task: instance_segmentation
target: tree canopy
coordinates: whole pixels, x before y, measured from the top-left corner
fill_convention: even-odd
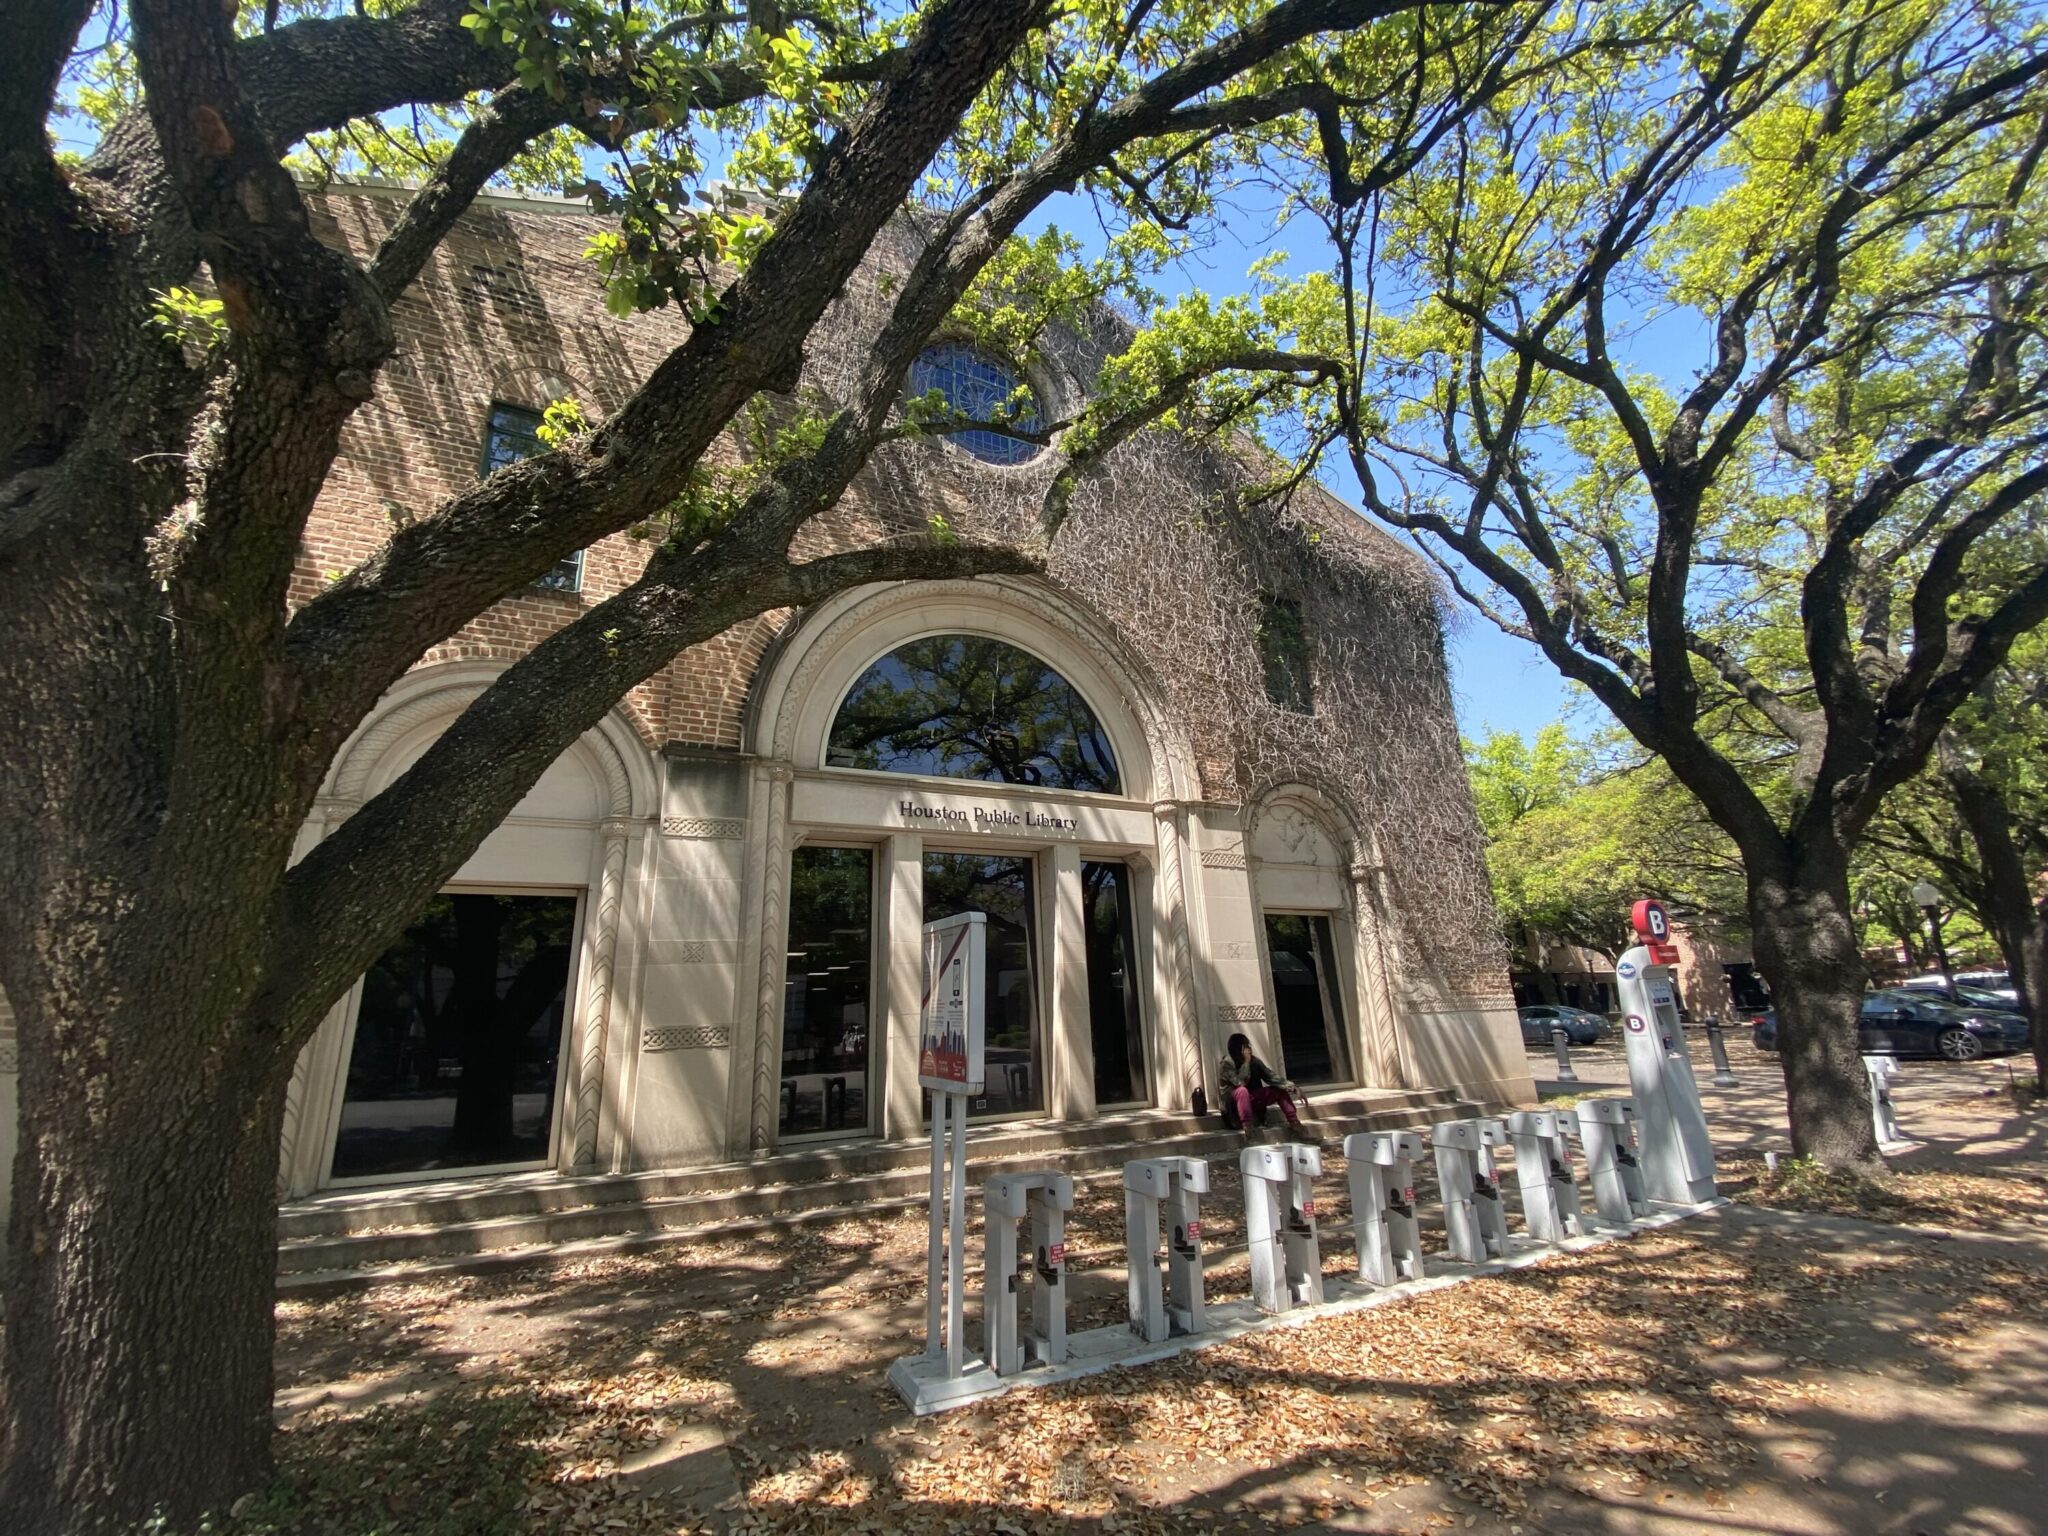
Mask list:
[[[1376,518],[1413,536],[1464,602],[1540,650],[1667,766],[1742,851],[1759,960],[1781,999],[1796,1143],[1829,1160],[1874,1165],[1852,1048],[1858,959],[1847,883],[1850,857],[1885,797],[1921,770],[1946,723],[2048,612],[2048,566],[2029,543],[2048,484],[2041,433],[2048,380],[2042,318],[2048,51],[2038,13],[2020,4],[1754,2],[1705,8],[1611,7],[1554,16],[1478,109],[1451,122],[1392,185],[1362,187],[1312,116],[1268,128],[1259,169],[1326,238],[1328,266],[1265,265],[1260,292],[1230,305],[1183,304],[1213,352],[1283,346],[1293,387],[1266,397],[1276,439],[1309,456],[1340,454]],[[1271,392],[1271,373],[1220,375],[1219,395]]]
[[[1497,906],[1510,942],[1524,952],[1537,935],[1611,953],[1626,940],[1630,906],[1648,895],[1720,925],[1741,928],[1745,922],[1741,857],[1688,793],[1656,762],[1612,745],[1579,741],[1559,722],[1545,726],[1531,739],[1514,732],[1494,731],[1467,745],[1467,761]]]

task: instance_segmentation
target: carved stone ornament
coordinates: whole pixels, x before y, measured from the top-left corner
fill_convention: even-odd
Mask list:
[[[739,840],[745,836],[747,822],[740,818],[663,817],[661,825],[663,835],[671,838],[702,840]]]
[[[708,1026],[676,1026],[649,1028],[642,1033],[641,1047],[644,1052],[664,1052],[680,1050],[726,1048],[732,1044],[732,1025],[712,1025]]]

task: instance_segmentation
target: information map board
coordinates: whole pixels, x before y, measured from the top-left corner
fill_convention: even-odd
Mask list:
[[[920,1016],[919,1085],[936,1093],[979,1095],[985,1087],[985,1001],[986,913],[968,912],[926,924],[923,929],[923,992]]]

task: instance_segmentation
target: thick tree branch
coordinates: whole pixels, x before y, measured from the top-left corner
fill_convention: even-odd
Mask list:
[[[1952,716],[2007,658],[2018,639],[2048,620],[2048,567],[2043,567],[2019,584],[1987,616],[1968,618],[1954,625],[1946,646],[1948,665],[1923,682],[1915,680],[1910,708],[1890,709],[1890,693],[1906,688],[1904,676],[1888,690],[1884,717],[1900,723],[1875,745],[1869,772],[1841,812],[1849,827],[1861,829],[1885,794],[1917,772]]]
[[[487,183],[536,136],[563,123],[575,108],[571,101],[556,101],[543,92],[514,88],[500,92],[490,103],[478,107],[447,157],[432,177],[408,199],[397,223],[384,238],[368,266],[370,280],[387,304],[394,302],[423,269],[438,244]]]
[[[796,564],[739,540],[716,541],[706,549],[658,552],[639,580],[544,641],[502,674],[407,771],[294,866],[280,889],[272,929],[277,941],[267,1015],[293,1022],[278,1048],[289,1055],[307,1039],[330,1000],[376,957],[387,934],[421,908],[516,805],[551,762],[601,719],[625,693],[669,663],[681,650],[773,609],[809,604],[863,583],[1037,571],[1038,561],[1011,547],[910,539]]]
[[[26,0],[20,8],[10,8],[5,50],[0,50],[0,188],[20,186],[20,164],[48,160],[47,123],[63,68],[93,8],[93,0]]]
[[[1023,35],[1044,17],[1045,0],[1021,7],[992,0],[951,0],[932,9],[910,47],[911,65],[902,79],[878,86],[854,123],[834,139],[823,163],[753,263],[724,293],[717,325],[701,325],[655,371],[633,398],[581,446],[507,468],[398,534],[376,559],[351,573],[302,610],[291,626],[289,652],[306,679],[307,719],[332,742],[425,647],[573,549],[658,510],[744,402],[760,389],[789,387],[810,330],[972,99]]]
[[[1692,652],[1707,661],[1736,692],[1804,753],[1825,738],[1825,719],[1817,713],[1799,710],[1749,672],[1727,647],[1697,632],[1687,631],[1687,642]]]

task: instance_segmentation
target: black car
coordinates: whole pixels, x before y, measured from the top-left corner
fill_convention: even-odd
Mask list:
[[[2022,1014],[2026,1011],[2014,993],[1959,983],[1955,988],[1957,1004],[1967,1010]],[[1930,994],[1940,1001],[1948,1001],[1945,988],[1915,982],[1902,985],[1898,990]]]
[[[1994,1010],[1955,1006],[1917,989],[1894,988],[1865,995],[1859,1019],[1859,1050],[1865,1054],[1887,1054],[1901,1057],[1924,1056],[1961,1062],[2022,1051],[2029,1047],[2029,1031],[2025,1017]],[[1775,1009],[1755,1017],[1752,1042],[1762,1051],[1777,1050]]]
[[[1605,1037],[1609,1029],[1608,1021],[1602,1016],[1564,1005],[1532,1005],[1518,1009],[1524,1045],[1550,1045],[1554,1028],[1562,1027],[1566,1032],[1569,1044],[1576,1046],[1592,1045]]]

